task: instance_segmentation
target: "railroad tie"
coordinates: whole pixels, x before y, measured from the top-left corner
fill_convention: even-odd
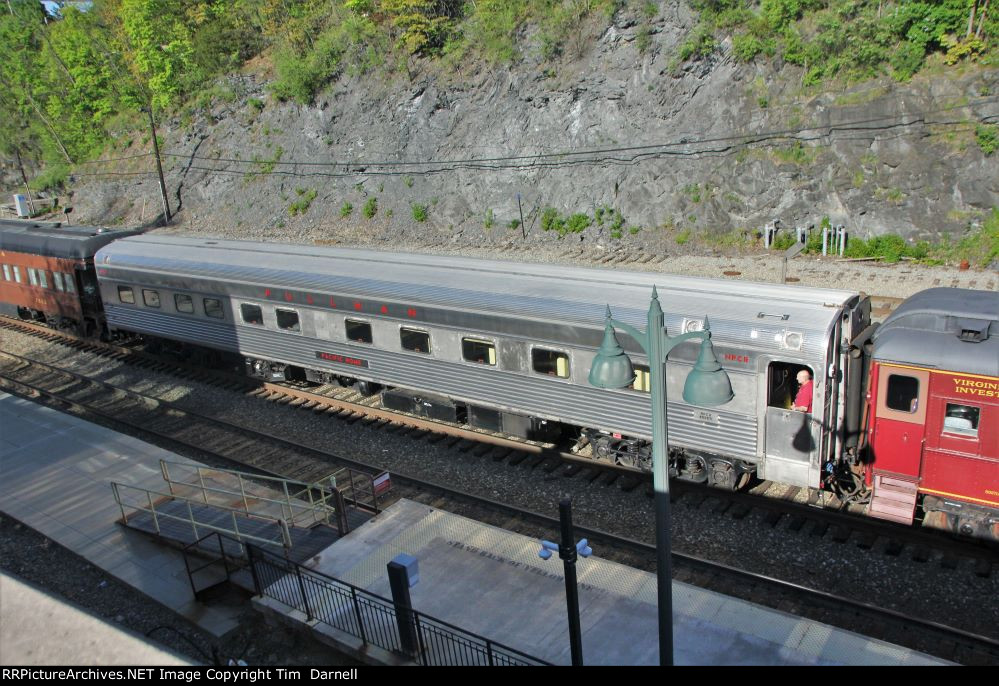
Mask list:
[[[544,471],[549,474],[553,472],[563,464],[561,461],[556,458],[549,457],[545,456],[544,459],[544,464],[541,465]]]
[[[575,463],[569,463],[566,467],[562,474],[563,478],[564,477],[570,478],[575,476],[583,470],[583,466]]]
[[[785,513],[775,510],[770,510],[766,515],[764,519],[767,524],[772,528],[776,528],[777,525],[781,520],[784,516]]]
[[[517,450],[513,452],[513,455],[509,459],[509,464],[514,465],[518,465],[524,461],[530,454],[524,451]]]
[[[502,447],[496,447],[491,457],[492,460],[496,462],[500,462],[514,451],[510,448]]]
[[[847,527],[843,526],[837,526],[835,529],[832,537],[835,542],[840,543],[844,543],[850,538],[851,532]]]
[[[873,546],[877,538],[876,535],[868,533],[862,533],[857,536],[856,546],[865,550],[870,550]]]
[[[827,522],[815,521],[810,532],[812,536],[821,537],[825,535],[829,528],[829,524]]]
[[[733,505],[732,501],[725,499],[719,499],[713,510],[714,514],[723,514]]]
[[[888,540],[884,553],[889,556],[896,557],[900,555],[904,547],[902,543],[893,538]]]
[[[641,483],[640,480],[633,476],[629,475],[623,475],[618,482],[619,489],[624,492],[631,492]]]
[[[807,520],[804,516],[796,515],[791,518],[791,520],[788,525],[788,529],[795,532],[799,532]]]

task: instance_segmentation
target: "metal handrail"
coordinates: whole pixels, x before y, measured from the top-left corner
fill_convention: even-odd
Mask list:
[[[388,650],[402,652],[420,665],[548,665],[546,661],[409,608],[402,608],[413,625],[420,646],[412,653],[403,648],[399,634],[397,607],[394,602],[364,589],[251,545],[244,545],[257,595],[270,597],[285,605],[303,611],[309,622],[319,622],[357,636],[366,644],[372,644]]]
[[[312,523],[319,521],[330,524],[331,515],[339,521],[337,489],[335,474],[328,475],[318,482],[310,484],[299,481],[217,468],[208,468],[198,465],[160,460],[161,473],[171,493],[175,494],[174,485],[183,486],[200,490],[203,502],[208,505],[208,493],[237,496],[243,501],[244,511],[249,512],[249,505],[246,488],[246,481],[260,481],[279,484],[283,495],[281,499],[250,493],[254,501],[273,503],[280,506],[287,521],[294,525],[305,519],[311,519]],[[237,479],[238,490],[205,484],[205,476],[213,473],[233,476]],[[175,478],[170,473],[170,465],[193,471],[197,478],[197,483]],[[289,485],[295,486],[295,490],[289,489]]]
[[[213,509],[227,511],[231,514],[232,528],[228,529],[204,522],[199,522],[195,516],[192,507],[192,499],[170,493],[164,493],[149,489],[112,482],[111,487],[122,514],[122,522],[127,524],[129,517],[125,509],[148,513],[152,516],[154,528],[157,534],[161,535],[160,517],[190,525],[196,539],[202,537],[199,528],[225,534],[234,535],[237,540],[250,540],[269,545],[280,545],[287,549],[292,548],[292,543],[289,525],[285,519],[261,514],[255,514],[222,505],[210,505]],[[280,540],[273,540],[240,531],[237,514],[242,514],[245,518],[263,521],[277,525],[280,532]],[[183,517],[157,508],[153,496],[181,502],[187,506],[187,516]],[[123,502],[121,489],[133,490],[145,495],[148,506],[138,504]]]

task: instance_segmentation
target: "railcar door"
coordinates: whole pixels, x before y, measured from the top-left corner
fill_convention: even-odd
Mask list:
[[[819,420],[814,414],[790,409],[799,390],[795,379],[798,372],[803,369],[808,369],[814,378],[814,371],[802,364],[776,361],[770,361],[767,368],[767,393],[765,423],[765,478],[796,486],[817,486],[817,477],[814,484],[810,483],[810,472],[818,473],[811,468],[818,458]],[[818,406],[817,397],[813,390],[813,403]]]
[[[881,364],[879,369],[874,432],[872,443],[874,470],[918,478],[924,443],[930,371]]]

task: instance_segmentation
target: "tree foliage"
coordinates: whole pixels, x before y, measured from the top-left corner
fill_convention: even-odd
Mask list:
[[[361,74],[377,69],[412,72],[417,60],[443,60],[443,66],[460,69],[472,59],[497,64],[529,57],[544,63],[582,55],[623,7],[634,13],[642,2],[619,0],[96,0],[84,11],[66,5],[57,16],[47,16],[39,0],[6,0],[0,4],[0,154],[67,165],[94,157],[107,146],[124,120],[138,120],[139,109],[151,107],[157,113],[210,102],[216,79],[261,54],[272,61],[276,76],[270,87],[278,98],[310,103],[320,90],[344,74]],[[736,59],[747,61],[771,55],[802,67],[806,84],[833,77],[862,78],[885,72],[905,80],[917,72],[930,54],[938,54],[946,65],[973,60],[996,61],[999,10],[991,0],[688,0],[702,18],[678,52],[681,59],[698,59],[715,51],[729,35]],[[645,2],[644,14],[654,17],[663,4]]]
[[[995,58],[996,40],[999,36],[999,16],[988,0],[760,0],[759,4],[746,0],[693,0],[692,5],[701,12],[701,23],[693,34],[724,31],[732,35],[734,54],[740,60],[749,61],[762,54],[771,55],[778,53],[787,61],[805,68],[805,84],[817,83],[830,77],[867,78],[886,71],[899,80],[907,80],[920,69],[929,55],[939,53],[949,65],[969,59]]]

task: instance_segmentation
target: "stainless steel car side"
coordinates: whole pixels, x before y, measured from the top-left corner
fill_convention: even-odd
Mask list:
[[[484,426],[499,420],[535,431],[552,426],[583,431],[598,456],[643,468],[650,431],[649,394],[639,389],[601,390],[587,384],[588,371],[601,339],[606,305],[616,318],[642,327],[653,284],[658,286],[670,333],[702,327],[707,317],[718,357],[732,379],[735,399],[717,409],[689,406],[681,398],[682,381],[697,355],[697,344],[686,344],[674,351],[667,366],[670,436],[678,474],[732,488],[753,469],[761,477],[801,486],[818,486],[826,464],[844,451],[858,422],[844,389],[859,365],[850,365],[850,346],[869,325],[869,301],[855,292],[679,277],[660,274],[308,246],[163,236],[137,236],[116,241],[98,251],[96,262],[109,328],[237,353],[247,359],[248,371],[260,376],[352,381],[392,389],[386,403],[410,396],[456,407],[460,420]],[[814,378],[813,410],[808,414],[790,409],[795,373],[806,367]],[[641,363],[637,344],[620,335],[621,344]]]

